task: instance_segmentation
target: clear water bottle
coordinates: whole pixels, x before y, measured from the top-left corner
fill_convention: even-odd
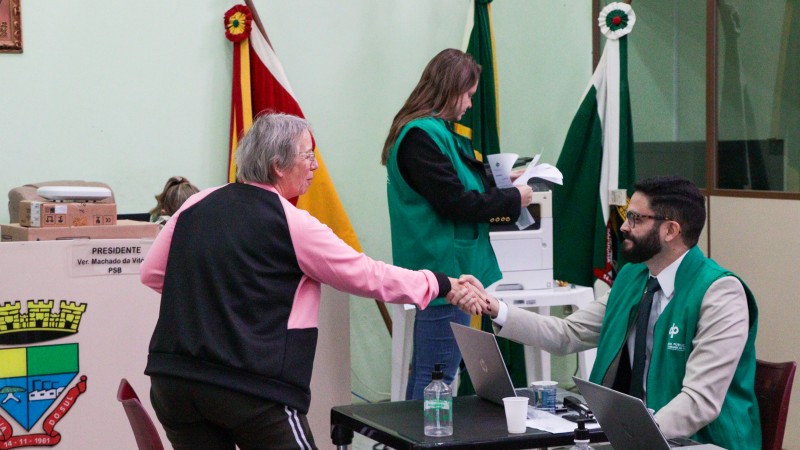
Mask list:
[[[449,436],[453,434],[452,413],[452,392],[448,385],[443,380],[442,364],[435,364],[431,382],[424,390],[424,435],[434,437]]]
[[[574,446],[569,449],[572,450],[593,450],[593,448],[589,446],[590,437],[589,430],[585,429],[585,423],[587,419],[581,418],[577,419],[578,427],[574,431]]]

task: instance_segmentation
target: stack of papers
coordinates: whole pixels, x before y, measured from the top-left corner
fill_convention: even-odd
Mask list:
[[[498,154],[488,155],[488,160],[495,183],[498,188],[510,188],[516,186],[525,186],[531,178],[536,178],[559,184],[563,184],[563,176],[557,168],[549,164],[537,164],[540,158],[541,154],[536,155],[526,168],[522,175],[512,182],[510,177],[514,163],[518,160],[518,155],[513,153],[502,153]],[[534,224],[535,220],[526,208],[522,208],[520,216],[516,223],[517,228],[522,230]]]
[[[532,178],[537,178],[552,182],[556,184],[563,185],[563,174],[555,167],[546,163],[540,164],[536,164],[539,156],[538,154],[531,163],[527,167],[524,173],[514,181],[514,185],[523,185],[527,184],[528,180]]]
[[[557,168],[549,164],[538,164],[541,154],[536,155],[526,168],[523,174],[512,183],[510,177],[511,172],[514,164],[518,158],[518,155],[513,153],[502,153],[500,154],[488,155],[488,159],[493,177],[498,188],[504,188],[525,185],[532,178],[539,178],[559,185],[563,184],[563,176]]]

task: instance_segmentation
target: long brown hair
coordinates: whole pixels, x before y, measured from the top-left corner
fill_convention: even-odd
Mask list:
[[[400,110],[394,118],[381,155],[381,164],[386,165],[390,150],[394,144],[402,129],[406,124],[415,119],[426,116],[445,117],[456,109],[459,97],[473,87],[480,78],[481,68],[474,60],[472,56],[456,49],[445,49],[439,53],[427,64],[418,83]]]
[[[189,197],[198,192],[198,189],[189,180],[184,177],[178,176],[172,176],[167,181],[162,192],[155,196],[157,204],[150,212],[151,217],[155,218],[161,215],[171,216],[176,212]]]

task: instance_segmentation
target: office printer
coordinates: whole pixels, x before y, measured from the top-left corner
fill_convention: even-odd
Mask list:
[[[521,231],[515,224],[493,224],[490,229],[490,238],[503,278],[486,289],[493,292],[526,290],[549,289],[553,287],[553,237],[552,190],[533,191],[533,203],[527,207],[534,220],[533,224]]]

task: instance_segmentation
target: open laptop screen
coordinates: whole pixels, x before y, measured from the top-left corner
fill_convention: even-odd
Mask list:
[[[685,445],[677,445],[669,443],[662,434],[654,418],[648,410],[642,400],[574,376],[573,379],[603,430],[607,438],[615,450],[639,450],[643,449],[664,450],[678,447],[682,449],[720,449],[721,447],[709,444]],[[680,441],[693,442],[687,439]]]
[[[476,393],[480,398],[502,405],[504,397],[517,396],[495,337],[493,334],[451,322],[452,329]]]

